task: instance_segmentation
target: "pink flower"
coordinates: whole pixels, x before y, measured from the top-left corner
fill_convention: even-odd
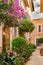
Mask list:
[[[7,54],[8,52],[8,55],[13,54],[12,51],[13,50],[8,50]]]
[[[19,18],[20,19],[24,17],[24,10],[19,4],[19,0],[14,0],[14,4],[15,3],[12,7],[11,6],[12,12],[7,9],[7,11],[6,11],[8,15],[13,17],[14,15],[14,18],[18,19]],[[5,0],[5,1],[7,4],[9,0]],[[14,23],[11,24],[14,25]],[[20,22],[20,21],[19,20],[19,22]]]
[[[13,52],[14,56],[16,56],[16,57],[20,55],[16,53],[18,52]]]
[[[14,26],[14,22],[11,22],[12,26]]]
[[[8,0],[5,0],[6,3],[8,3]]]

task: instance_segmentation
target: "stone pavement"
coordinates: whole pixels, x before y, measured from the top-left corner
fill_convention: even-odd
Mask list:
[[[34,53],[33,51],[32,57],[31,55],[30,60],[24,65],[43,65],[43,56],[40,56],[40,48],[38,47],[35,51]]]

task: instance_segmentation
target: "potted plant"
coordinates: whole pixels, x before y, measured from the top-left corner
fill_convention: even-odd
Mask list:
[[[43,38],[39,38],[38,42],[39,42],[41,46],[40,51],[41,56],[43,56]]]

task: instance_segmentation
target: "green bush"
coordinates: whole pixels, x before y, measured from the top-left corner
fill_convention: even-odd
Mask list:
[[[34,28],[34,24],[30,21],[27,19],[22,19],[22,21],[20,25],[19,26],[19,31],[24,32],[32,32]]]
[[[21,56],[25,59],[26,59],[32,55],[32,53],[36,47],[34,46],[36,45],[30,44],[29,45],[26,39],[22,37],[18,37],[18,38],[12,40],[12,49],[18,53],[19,55],[20,53],[20,57]]]
[[[21,53],[22,50],[25,50],[27,44],[27,40],[22,37],[19,37],[12,40],[12,46],[13,50],[18,51],[16,52]]]
[[[20,56],[18,57],[16,57],[15,60],[15,65],[24,65],[24,58]]]
[[[39,38],[38,41],[41,45],[43,42],[43,38]]]
[[[22,19],[22,21],[18,28],[19,28],[19,35],[25,38],[24,33],[25,32],[30,32],[31,33],[34,29],[34,24],[30,21],[27,19]]]
[[[10,54],[9,56],[7,52],[3,52],[5,53],[0,54],[0,65],[24,65],[24,61],[23,57],[18,56],[14,56],[12,53],[12,57]]]
[[[31,49],[36,49],[36,46],[34,44],[30,43],[29,42],[29,47],[30,45]]]
[[[0,55],[0,65],[14,65],[15,61],[14,63],[13,58],[14,60],[13,55],[11,58],[6,52],[1,54]]]
[[[31,53],[35,50],[36,46],[35,45],[30,43],[27,48],[27,51],[29,49]]]

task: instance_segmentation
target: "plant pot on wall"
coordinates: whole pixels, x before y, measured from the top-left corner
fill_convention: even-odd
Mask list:
[[[43,56],[43,49],[41,47],[40,51],[40,55]]]

